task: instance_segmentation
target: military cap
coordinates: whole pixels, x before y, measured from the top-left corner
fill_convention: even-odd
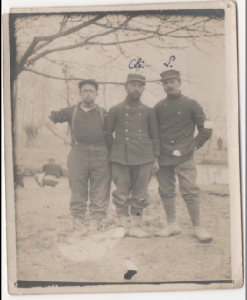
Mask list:
[[[94,86],[96,89],[97,91],[98,89],[98,83],[93,79],[86,79],[84,80],[83,80],[80,82],[78,84],[79,89],[81,89],[82,86],[86,84],[90,84]]]
[[[175,70],[167,70],[169,71],[165,71],[160,74],[161,77],[161,81],[164,81],[170,79],[179,79],[180,81],[180,72]]]
[[[138,74],[128,74],[127,78],[126,83],[130,82],[134,82],[138,81],[136,82],[142,82],[145,86],[145,79],[147,79],[143,76]]]

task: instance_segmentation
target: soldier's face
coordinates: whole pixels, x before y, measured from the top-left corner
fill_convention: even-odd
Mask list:
[[[81,88],[80,92],[81,98],[81,99],[86,105],[91,106],[93,105],[98,94],[96,89],[94,85],[88,84],[84,84]]]
[[[163,80],[163,85],[165,92],[169,95],[176,94],[178,93],[180,89],[181,83],[179,80],[175,79],[168,79],[164,81]]]
[[[141,96],[145,88],[143,83],[139,82],[130,82],[125,85],[125,88],[127,92],[129,97],[135,100],[139,99]]]

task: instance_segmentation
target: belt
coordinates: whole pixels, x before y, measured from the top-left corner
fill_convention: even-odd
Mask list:
[[[106,146],[106,143],[104,142],[100,142],[102,143],[99,143],[91,145],[86,145],[79,143],[74,144],[76,145],[72,145],[72,147],[83,148],[88,148],[99,147]]]

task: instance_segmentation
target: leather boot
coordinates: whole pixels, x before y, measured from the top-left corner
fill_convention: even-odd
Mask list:
[[[101,233],[104,231],[104,225],[102,221],[102,219],[90,219],[90,234],[94,234]]]
[[[82,220],[78,218],[74,218],[73,222],[73,226],[74,230],[72,234],[72,237],[77,238],[79,238],[87,235],[88,231],[88,229],[85,225],[83,221],[84,220]]]
[[[194,237],[198,239],[199,241],[203,243],[204,242],[210,242],[212,239],[212,237],[208,231],[202,227],[195,227],[194,226],[193,231],[192,237]]]
[[[182,231],[181,230],[180,226],[176,223],[171,223],[166,226],[166,227],[159,231],[155,233],[155,236],[158,237],[167,237],[178,234]]]
[[[134,237],[141,238],[145,238],[150,237],[153,235],[142,230],[141,225],[141,216],[133,216],[132,214],[131,219],[131,225],[129,231],[129,236]]]

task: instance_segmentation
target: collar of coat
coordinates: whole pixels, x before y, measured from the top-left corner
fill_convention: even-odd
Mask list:
[[[180,90],[177,94],[173,95],[167,95],[167,100],[176,100],[180,99],[180,98],[182,95]]]
[[[133,106],[137,106],[141,104],[141,103],[140,99],[136,100],[133,100],[127,96],[124,102],[126,105]]]

